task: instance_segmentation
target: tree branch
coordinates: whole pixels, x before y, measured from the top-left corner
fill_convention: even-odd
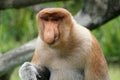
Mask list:
[[[76,21],[80,24],[87,27],[88,29],[92,30],[99,27],[105,23],[118,16],[119,16],[120,12],[120,0],[85,0],[81,2],[83,3],[82,10],[79,11],[75,17]]]
[[[65,0],[1,0],[0,3],[0,10],[4,9],[13,8],[20,8],[29,6],[41,3],[50,2],[63,1],[67,1]]]
[[[12,70],[19,65],[26,61],[30,61],[31,57],[32,57],[35,46],[36,39],[35,39],[31,41],[18,48],[12,50],[8,52],[3,54],[3,55],[0,56],[0,76],[5,75],[3,74],[7,73]]]

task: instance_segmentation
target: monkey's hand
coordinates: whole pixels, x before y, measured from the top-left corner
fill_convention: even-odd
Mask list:
[[[38,72],[37,68],[31,63],[30,62],[26,62],[20,67],[19,71],[19,75],[21,79],[22,80],[37,80],[41,77]]]

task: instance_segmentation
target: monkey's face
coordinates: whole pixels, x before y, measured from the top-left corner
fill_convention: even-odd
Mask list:
[[[46,9],[45,9],[39,12],[37,16],[38,27],[39,29],[40,36],[45,43],[49,44],[53,44],[57,42],[58,42],[62,41],[60,40],[64,38],[62,37],[68,33],[66,33],[70,27],[69,28],[67,24],[69,24],[70,20],[68,20],[68,16],[70,16],[70,14],[67,10],[59,8],[48,8]],[[66,28],[67,30],[65,30]]]

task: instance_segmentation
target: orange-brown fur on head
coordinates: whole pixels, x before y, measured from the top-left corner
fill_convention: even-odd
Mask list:
[[[71,14],[66,10],[62,8],[48,8],[41,10],[37,15],[36,19],[37,18],[38,27],[40,35],[40,36],[43,40],[43,41],[47,40],[45,41],[49,43],[54,43],[53,39],[54,35],[53,35],[49,35],[52,37],[48,38],[49,36],[44,39],[44,35],[43,37],[46,27],[45,29],[46,25],[50,27],[47,28],[52,31],[51,34],[52,34],[53,31],[53,34],[56,33],[55,35],[58,35],[59,37],[59,40],[56,42],[60,41],[58,42],[62,41],[60,39],[66,39],[62,37],[65,37],[63,36],[69,34],[70,32],[68,31],[72,31],[69,29],[71,29],[73,25],[72,22]],[[52,29],[54,25],[57,25],[54,27],[55,29]],[[57,31],[55,32],[54,33],[55,30]],[[45,23],[48,22],[50,23]]]
[[[71,18],[71,14],[66,10],[62,8],[48,8],[41,10],[37,15],[36,17],[37,21],[38,24],[41,18],[52,17],[64,18],[64,21],[69,20],[67,22],[68,23],[69,22],[70,23]],[[63,24],[64,23],[66,22],[63,22]]]
[[[43,17],[47,15],[48,14],[52,14],[54,16],[55,15],[61,17],[70,17],[70,13],[66,10],[62,8],[47,8],[43,10],[38,13],[39,15],[39,17]]]

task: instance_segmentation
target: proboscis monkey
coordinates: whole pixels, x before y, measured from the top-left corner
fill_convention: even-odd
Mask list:
[[[93,36],[89,30],[84,27],[80,25],[75,21],[70,13],[66,10],[62,8],[48,8],[41,10],[37,15],[36,20],[37,18],[38,29],[39,33],[34,54],[31,62],[25,62],[22,66],[19,71],[19,74],[22,80],[109,80],[106,61],[98,43],[94,36]]]

